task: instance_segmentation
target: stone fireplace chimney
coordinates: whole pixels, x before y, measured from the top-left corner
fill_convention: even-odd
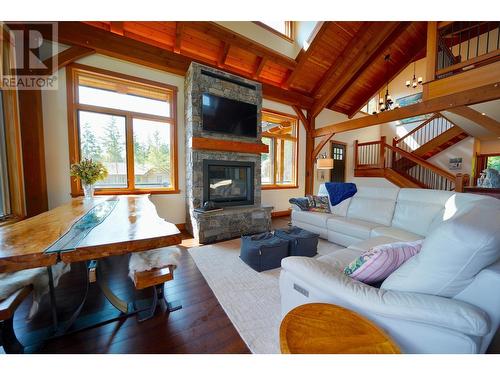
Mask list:
[[[188,70],[185,80],[185,117],[186,139],[186,176],[187,216],[186,221],[188,231],[202,243],[207,243],[270,230],[271,224],[270,214],[272,207],[261,207],[261,153],[265,148],[261,140],[261,123],[262,91],[261,84],[253,81],[193,62]],[[256,105],[257,109],[257,138],[252,138],[204,130],[202,124],[202,96],[205,92],[211,94]],[[253,183],[247,184],[243,181],[237,181],[242,189],[253,188],[252,194],[246,194],[253,199],[242,200],[242,205],[219,204],[224,207],[222,211],[203,213],[194,212],[194,208],[201,208],[207,195],[207,165],[214,162],[220,166],[243,165],[252,166]]]

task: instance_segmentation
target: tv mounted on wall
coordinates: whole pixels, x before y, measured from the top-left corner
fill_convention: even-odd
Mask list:
[[[255,105],[210,94],[204,93],[202,96],[202,124],[203,130],[225,133],[229,133],[234,135],[257,138],[257,106]]]

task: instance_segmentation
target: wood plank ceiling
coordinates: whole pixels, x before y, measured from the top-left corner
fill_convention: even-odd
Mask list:
[[[192,60],[204,63],[264,83],[264,93],[277,100],[309,109],[316,115],[325,107],[353,116],[374,95],[382,89],[386,81],[394,77],[412,61],[425,53],[427,22],[322,22],[306,52],[302,50],[295,60],[212,22],[148,22],[126,21],[121,22],[85,22],[90,26],[127,39],[131,39],[164,50],[165,58],[177,61],[176,69]],[[64,40],[65,22],[61,22],[59,31],[61,41],[71,42],[77,39]],[[383,61],[386,54],[392,55],[389,62]],[[87,42],[86,47],[92,48]]]

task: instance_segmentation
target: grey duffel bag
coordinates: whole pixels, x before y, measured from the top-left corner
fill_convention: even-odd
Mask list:
[[[299,256],[312,257],[316,255],[317,251],[318,241],[319,235],[297,227],[291,227],[287,229],[279,229],[275,230],[275,236],[283,239],[289,241],[289,251],[288,256]]]
[[[265,233],[249,236],[241,236],[241,243],[240,258],[248,265],[255,270],[259,272],[276,268],[281,267],[281,260],[288,255],[288,241],[274,236],[270,231]]]

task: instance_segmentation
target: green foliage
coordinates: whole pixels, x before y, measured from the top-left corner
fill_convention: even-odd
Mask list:
[[[108,172],[105,166],[100,162],[89,159],[84,158],[78,163],[71,165],[70,171],[70,175],[74,177],[80,178],[83,183],[90,185],[94,184],[98,181],[103,180],[108,176]]]
[[[103,143],[105,148],[106,154],[105,160],[109,162],[118,163],[123,161],[122,150],[123,152],[123,146],[120,140],[120,133],[118,128],[116,125],[116,119],[113,115],[105,129],[105,136],[103,139]]]
[[[153,168],[159,171],[167,171],[170,167],[170,151],[168,145],[167,145],[161,141],[159,132],[155,131],[153,134],[152,139],[150,138],[148,139],[147,154],[147,163]]]
[[[487,160],[487,168],[491,168],[500,171],[500,156],[489,156]]]
[[[101,160],[102,156],[102,149],[94,133],[90,130],[90,126],[88,122],[85,122],[83,126],[81,139],[82,141],[81,145],[82,155],[85,158],[95,160]]]

